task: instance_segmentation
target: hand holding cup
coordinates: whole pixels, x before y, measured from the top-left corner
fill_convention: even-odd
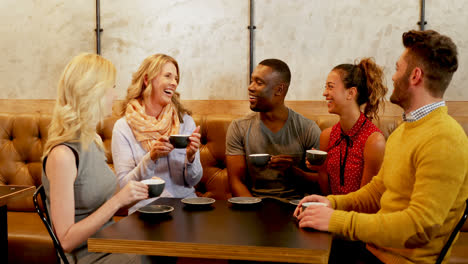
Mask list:
[[[266,167],[269,162],[271,158],[271,155],[266,153],[262,153],[260,154],[251,154],[248,156],[249,162],[255,166],[260,167]]]
[[[186,149],[187,155],[187,160],[191,163],[194,161],[196,152],[198,151],[201,144],[201,134],[199,133],[200,129],[200,126],[197,126],[193,133],[192,133],[188,139],[189,141],[189,143]]]
[[[148,189],[148,197],[152,198],[153,197],[159,197],[163,191],[165,186],[165,181],[158,177],[156,177],[158,179],[154,179],[155,177],[153,177],[153,178],[141,181],[141,183],[143,183],[147,185]]]
[[[174,147],[175,148],[186,148],[190,141],[189,140],[190,135],[185,135],[177,134],[175,135],[170,135],[169,137],[169,141]]]
[[[311,195],[302,199],[295,211],[294,214],[298,219],[300,228],[312,228],[323,231],[328,231],[331,217],[334,211],[331,207],[330,201],[325,197],[317,195]],[[306,210],[301,209],[306,206]],[[309,202],[308,206],[305,205]]]
[[[284,171],[294,165],[294,157],[293,157],[289,155],[274,155],[276,156],[272,156],[269,163],[269,167],[273,169],[278,169],[276,170]]]
[[[293,216],[298,217],[305,209],[302,204],[308,203],[305,207],[313,206],[314,207],[318,205],[327,207],[331,208],[331,203],[326,197],[318,195],[311,195],[304,197],[299,203],[295,210]]]
[[[130,181],[112,198],[117,199],[119,206],[119,208],[128,206],[132,205],[141,200],[149,198],[148,197],[148,187],[144,184],[140,182],[134,181]]]
[[[153,145],[150,151],[150,156],[153,161],[155,161],[161,157],[167,156],[174,148],[174,146],[169,142],[169,138],[166,136],[161,136]]]
[[[317,169],[313,167],[311,166],[320,166],[324,163],[326,159],[328,154],[327,152],[315,149],[311,149],[306,151],[306,160],[307,160],[306,164],[309,169]]]

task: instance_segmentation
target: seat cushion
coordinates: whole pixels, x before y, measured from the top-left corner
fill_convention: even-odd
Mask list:
[[[7,213],[8,217],[8,254],[9,263],[56,263],[57,260],[53,243],[42,221],[36,212],[16,212],[10,211]]]

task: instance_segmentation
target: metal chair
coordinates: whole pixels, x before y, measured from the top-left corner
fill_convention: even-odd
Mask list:
[[[43,185],[40,185],[35,192],[33,196],[33,200],[36,210],[44,224],[53,242],[55,249],[58,261],[60,264],[60,259],[63,263],[68,264],[68,261],[66,257],[60,242],[56,236],[52,227],[48,212],[46,205],[46,198],[45,191]],[[38,195],[40,198],[40,203],[38,200]]]
[[[441,264],[444,259],[444,258],[451,246],[453,242],[453,241],[465,222],[468,217],[468,200],[466,200],[466,205],[464,213],[454,229],[451,234],[448,240],[442,249],[440,254],[437,260],[436,259],[436,264]]]

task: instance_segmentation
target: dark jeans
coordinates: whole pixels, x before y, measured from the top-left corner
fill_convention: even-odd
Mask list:
[[[329,260],[329,264],[340,264],[344,263],[351,264],[384,264],[379,259],[366,249],[366,245],[362,242],[358,241],[351,241],[345,240],[338,238],[334,238],[332,244]]]

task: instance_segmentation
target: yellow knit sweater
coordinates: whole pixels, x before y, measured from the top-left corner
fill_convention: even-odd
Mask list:
[[[463,213],[468,193],[468,140],[464,131],[458,123],[447,114],[447,107],[440,107],[416,122],[402,124],[392,133],[387,142],[384,159],[381,169],[371,182],[356,192],[339,196],[327,196],[336,210],[332,215],[329,226],[330,232],[342,235],[351,239],[365,241],[370,251],[385,263],[434,263],[448,237]]]

